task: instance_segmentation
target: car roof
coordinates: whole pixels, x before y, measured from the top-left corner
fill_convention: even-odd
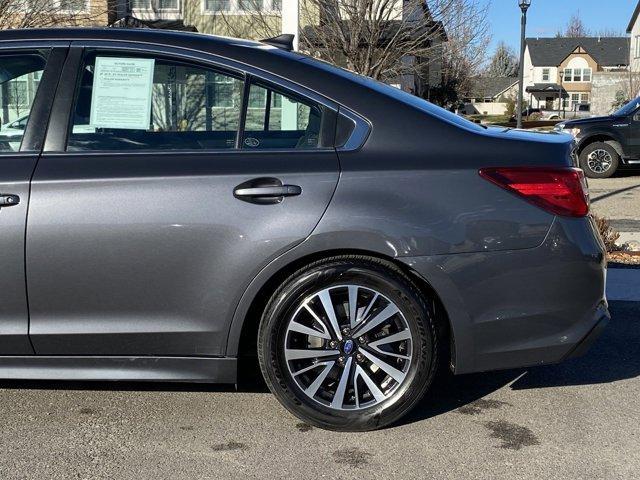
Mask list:
[[[267,65],[277,58],[279,62],[289,63],[299,59],[301,55],[294,52],[288,52],[273,46],[255,41],[242,39],[189,32],[180,32],[156,29],[130,28],[72,28],[63,28],[23,29],[0,30],[0,43],[6,45],[12,42],[44,42],[105,41],[143,43],[163,47],[178,47],[212,54],[249,64],[261,63]]]
[[[208,42],[221,45],[241,45],[247,47],[263,47],[267,45],[256,41],[220,36],[199,33],[139,28],[114,28],[108,27],[90,28],[65,27],[67,28],[36,28],[0,30],[0,41],[22,40],[20,41],[45,40],[71,41],[78,40],[111,40],[165,43],[169,45],[172,41],[200,43],[204,38]]]

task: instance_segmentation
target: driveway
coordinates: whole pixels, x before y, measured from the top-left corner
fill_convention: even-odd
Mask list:
[[[640,241],[640,171],[625,172],[613,178],[605,179],[589,179],[589,185],[592,211],[598,215],[610,219],[613,227],[620,232],[622,241],[636,240]]]
[[[612,323],[587,356],[559,365],[454,377],[444,376],[415,412],[399,425],[377,432],[362,434],[338,434],[309,427],[284,411],[270,394],[260,388],[238,392],[226,388],[166,385],[87,383],[3,382],[0,391],[0,478],[172,479],[281,478],[359,478],[510,479],[569,478],[636,479],[640,470],[640,306],[640,288],[626,292],[611,303]],[[611,281],[621,281],[632,272],[625,270],[610,270]]]

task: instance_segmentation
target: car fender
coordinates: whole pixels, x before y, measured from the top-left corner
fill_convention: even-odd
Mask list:
[[[428,284],[437,294],[445,310],[449,321],[453,343],[455,345],[453,363],[456,368],[470,369],[471,365],[464,365],[466,359],[473,358],[473,345],[471,320],[466,310],[464,302],[457,288],[440,267],[436,261],[431,262],[429,257],[412,258],[408,257],[396,257],[393,246],[383,238],[370,238],[360,245],[360,249],[355,249],[349,235],[324,233],[313,234],[303,242],[272,260],[258,273],[246,288],[237,305],[229,329],[226,345],[226,356],[235,357],[239,352],[242,330],[251,306],[264,286],[275,276],[284,269],[306,258],[313,259],[346,253],[368,255],[389,259]],[[415,267],[419,266],[420,273]]]
[[[601,129],[589,133],[578,142],[578,151],[581,151],[598,137],[606,137],[610,139],[604,142],[612,146],[621,157],[624,157],[622,145],[624,143],[624,139],[620,132],[610,129]]]

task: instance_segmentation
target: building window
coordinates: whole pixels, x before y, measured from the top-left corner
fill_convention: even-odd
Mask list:
[[[158,5],[160,10],[178,10],[179,6],[179,0],[158,0]]]
[[[204,7],[205,11],[219,12],[222,11],[228,11],[232,10],[230,9],[231,1],[229,0],[205,0],[205,5]]]
[[[591,82],[592,74],[592,69],[588,68],[582,69],[578,68],[574,69],[568,68],[564,70],[564,82]]]
[[[240,96],[237,91],[237,80],[234,78],[223,74],[213,73],[208,80],[208,84],[211,85],[212,91],[212,98],[211,105],[215,108],[229,108],[238,107],[240,103]]]
[[[640,35],[637,35],[635,38],[635,59],[640,58]]]
[[[590,93],[571,93],[571,100],[570,109],[575,110],[578,105],[588,105],[590,100]],[[566,105],[566,99],[565,101],[565,107]]]
[[[239,0],[238,6],[240,11],[263,11],[263,0]]]
[[[207,14],[215,14],[220,12],[224,12],[240,14],[258,12],[276,12],[281,10],[282,3],[281,0],[203,0],[203,11]]]
[[[548,68],[543,68],[542,73],[542,81],[544,82],[548,82],[550,79],[550,69]]]
[[[179,10],[179,0],[130,0],[130,10],[146,10],[169,11],[174,11]]]
[[[20,2],[15,2],[21,11],[39,13],[37,14],[48,13],[50,8],[52,13],[74,13],[87,12],[89,9],[89,0],[52,0],[50,5],[47,0],[23,0]]]
[[[136,10],[140,9],[141,10],[150,10],[152,6],[152,1],[150,0],[130,0],[130,9],[132,10],[136,9]]]

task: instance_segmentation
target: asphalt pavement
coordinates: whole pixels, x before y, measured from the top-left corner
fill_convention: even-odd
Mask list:
[[[633,240],[640,241],[640,170],[621,172],[611,179],[588,179],[592,211],[601,216],[610,219],[612,226],[621,233],[621,241]]]
[[[143,479],[312,478],[529,479],[638,479],[640,468],[640,303],[631,291],[627,301],[613,301],[611,325],[586,356],[558,365],[461,376],[442,375],[429,395],[410,416],[397,425],[377,432],[340,434],[310,427],[288,414],[261,385],[240,391],[216,386],[45,382],[0,382],[0,479]]]

